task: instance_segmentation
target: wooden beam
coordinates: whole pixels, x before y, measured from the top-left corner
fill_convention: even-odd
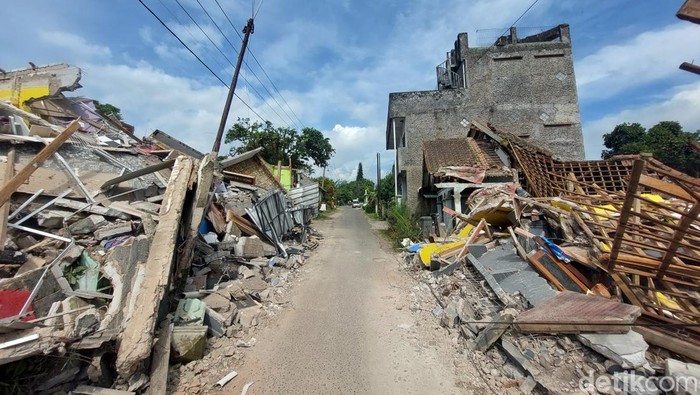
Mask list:
[[[0,209],[0,251],[3,251],[5,244],[7,236],[7,227],[9,211],[10,207],[10,202],[5,202]],[[7,161],[5,171],[3,175],[3,185],[14,177],[14,173],[15,153],[15,149],[14,145],[11,145],[8,151],[7,157]]]
[[[650,176],[642,174],[639,181],[639,185],[653,189],[674,197],[690,201],[694,201],[694,197],[689,194],[682,188],[675,184],[666,182]]]
[[[676,16],[680,19],[692,22],[700,25],[700,0],[686,0],[677,13]]]
[[[686,62],[683,62],[679,67],[679,69],[700,75],[700,66]]]
[[[670,264],[685,235],[687,230],[693,222],[695,222],[700,212],[700,202],[696,202],[685,216],[680,220],[679,229],[674,234],[670,244],[665,252],[661,262],[657,276],[658,279],[663,279]]]
[[[72,122],[50,143],[45,147],[20,171],[10,180],[4,184],[0,192],[0,206],[9,201],[11,196],[34,172],[44,161],[50,157],[70,138],[72,134],[80,128],[80,117]]]
[[[640,177],[645,166],[645,159],[638,159],[635,160],[627,190],[625,200],[623,205],[618,223],[618,227],[615,236],[611,250],[610,259],[608,263],[608,267],[609,271],[613,271],[615,266],[615,262],[622,244],[624,232],[636,197],[635,195],[639,182]]]

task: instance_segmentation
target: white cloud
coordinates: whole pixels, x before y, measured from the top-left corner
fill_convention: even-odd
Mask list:
[[[379,152],[383,158],[383,163],[390,165],[389,162],[393,163],[393,159],[386,159],[392,156],[384,151],[384,130],[376,127],[347,126],[336,124],[332,129],[326,133],[337,152],[331,162],[330,171],[327,173],[329,177],[336,179],[355,180],[359,161],[363,163],[364,177],[373,180],[376,176],[376,153]]]
[[[58,47],[63,51],[67,51],[74,59],[81,61],[88,61],[98,59],[103,59],[110,58],[112,55],[110,48],[104,46],[88,43],[83,37],[70,33],[62,31],[47,31],[41,30],[37,33],[39,38],[43,43]]]
[[[669,77],[676,73],[681,73],[678,69],[679,64],[692,58],[698,54],[697,49],[693,45],[688,45],[690,37],[700,37],[700,26],[684,22],[679,22],[657,30],[644,32],[629,40],[620,44],[606,46],[579,61],[575,65],[577,83],[580,96],[587,99],[604,98],[613,96],[626,90]]]
[[[144,62],[134,66],[122,65],[89,65],[83,81],[84,88],[80,93],[115,105],[121,109],[126,121],[134,124],[138,135],[150,134],[154,129],[160,129],[205,152],[210,150],[216,133],[227,92],[226,88],[220,85],[211,85],[191,79],[171,75]],[[257,118],[237,100],[234,100],[228,120],[227,126],[231,126],[238,117]],[[258,112],[264,111],[258,102],[248,96],[243,88],[239,93]],[[221,153],[225,153],[227,148],[222,148]]]
[[[637,122],[648,128],[661,121],[678,121],[683,127],[685,131],[691,131],[700,130],[700,82],[677,87],[664,98],[641,106],[625,109],[616,113],[607,115],[600,119],[584,123],[583,127],[586,145],[586,156],[590,159],[599,159],[603,146],[603,134],[610,132],[616,125],[626,122]]]

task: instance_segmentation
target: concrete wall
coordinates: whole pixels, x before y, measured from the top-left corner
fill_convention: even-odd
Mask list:
[[[408,184],[406,198],[409,208],[414,212],[427,213],[418,188],[422,187],[423,165],[422,142],[433,139],[466,136],[469,130],[469,120],[478,118],[491,123],[497,127],[546,146],[562,159],[583,159],[584,151],[570,41],[567,25],[560,25],[561,39],[556,41],[511,44],[486,48],[468,48],[466,32],[460,34],[450,55],[457,60],[452,70],[466,77],[466,88],[394,93],[390,93],[386,136],[388,149],[393,149],[392,120],[403,118],[407,146],[398,148],[398,170],[406,172]]]
[[[81,69],[64,64],[55,64],[40,67],[9,71],[0,75],[0,100],[8,100],[15,106],[19,108],[23,108],[24,103],[28,100],[53,95],[65,91],[72,91],[80,87],[79,83],[81,76]]]

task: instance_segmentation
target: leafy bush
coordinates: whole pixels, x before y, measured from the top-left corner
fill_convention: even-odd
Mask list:
[[[367,214],[371,214],[375,212],[375,208],[374,204],[367,204],[364,206],[364,210]]]
[[[404,238],[408,238],[415,242],[420,239],[420,229],[417,225],[417,222],[415,217],[411,215],[405,203],[403,202],[397,205],[391,205],[387,211],[387,220],[389,224],[389,235],[399,247],[401,242]]]

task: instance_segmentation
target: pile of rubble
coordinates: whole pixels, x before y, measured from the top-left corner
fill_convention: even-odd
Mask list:
[[[170,362],[189,362],[203,357],[208,343],[224,336],[240,338],[273,303],[291,272],[302,264],[323,237],[309,226],[318,209],[318,188],[307,187],[306,205],[287,198],[287,193],[257,152],[219,162],[216,153],[204,155],[160,131],[143,140],[136,138],[128,124],[98,114],[91,99],[69,99],[59,94],[23,103],[32,113],[0,100],[0,115],[11,120],[13,127],[0,137],[2,187],[0,193],[0,393],[47,392],[99,393],[105,387],[121,393],[166,393]]]
[[[516,393],[529,393],[536,390],[552,393],[632,393],[696,393],[700,379],[700,333],[698,326],[700,318],[700,180],[675,171],[646,155],[618,157],[605,161],[557,161],[546,151],[530,145],[522,139],[479,122],[473,122],[473,139],[494,138],[513,157],[513,170],[521,179],[477,189],[467,198],[465,213],[445,208],[441,211],[453,221],[428,227],[423,242],[404,241],[404,268],[430,269],[416,272],[437,301],[432,313],[441,320],[442,325],[461,334],[472,358],[494,385]],[[635,383],[644,385],[646,392],[637,390]]]

